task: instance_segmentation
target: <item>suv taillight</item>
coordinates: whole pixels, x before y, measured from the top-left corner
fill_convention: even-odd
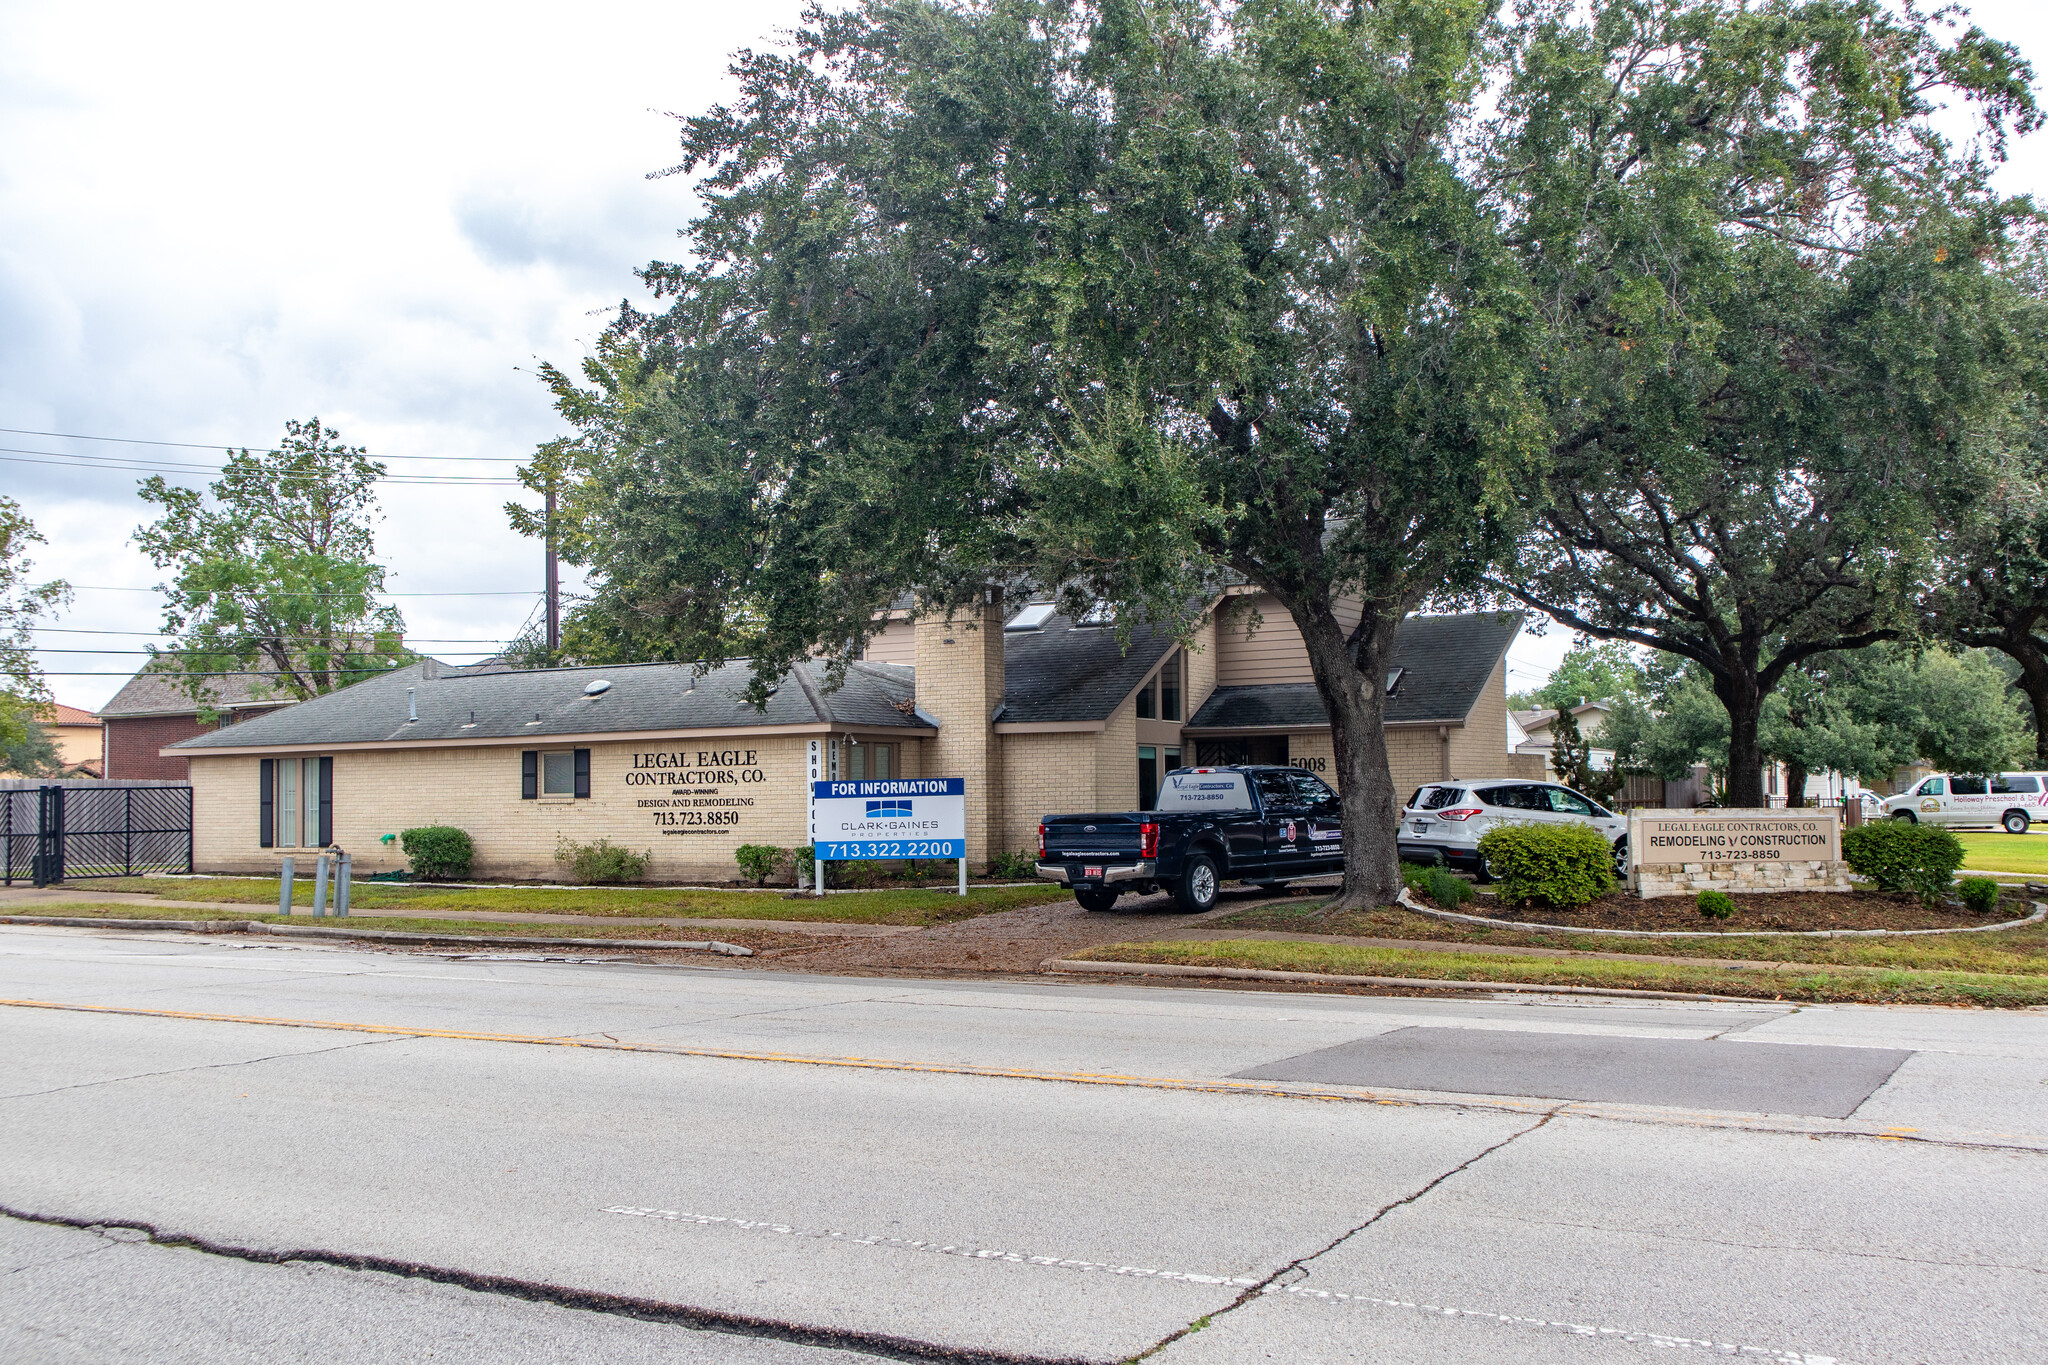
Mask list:
[[[1436,818],[1444,820],[1461,822],[1478,815],[1483,814],[1483,808],[1461,808],[1451,809],[1435,812]]]
[[[1042,822],[1038,828],[1038,856],[1040,861],[1044,861],[1047,855],[1046,848],[1047,828]]]
[[[1142,822],[1140,826],[1140,857],[1146,859],[1153,859],[1158,856],[1160,825],[1154,822]]]

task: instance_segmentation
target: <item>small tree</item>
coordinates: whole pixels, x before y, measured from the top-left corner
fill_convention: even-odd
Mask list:
[[[1552,724],[1553,743],[1551,765],[1559,781],[1600,802],[1611,805],[1627,780],[1617,762],[1611,762],[1606,770],[1598,770],[1592,765],[1592,742],[1584,735],[1570,704],[1559,708]]]
[[[231,451],[221,477],[203,493],[153,476],[141,482],[140,497],[165,509],[157,522],[138,529],[133,539],[157,567],[175,570],[165,593],[164,630],[178,642],[154,653],[152,668],[178,676],[196,701],[211,700],[210,680],[224,674],[261,673],[280,695],[301,700],[324,694],[411,660],[402,644],[403,620],[397,608],[381,601],[386,570],[374,559],[375,483],[385,468],[315,419],[287,422],[285,441],[268,452]]]
[[[0,496],[0,744],[12,751],[18,748],[25,761],[39,750],[33,741],[39,711],[50,699],[45,679],[34,658],[31,631],[38,618],[69,603],[70,587],[58,579],[34,585],[30,580],[32,565],[26,554],[30,545],[44,540],[16,501]]]

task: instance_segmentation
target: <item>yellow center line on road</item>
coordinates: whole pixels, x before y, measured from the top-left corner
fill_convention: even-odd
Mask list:
[[[1292,1088],[1252,1082],[1153,1077],[1107,1073],[1044,1071],[1022,1068],[922,1062],[852,1056],[835,1057],[589,1039],[585,1038],[171,1010],[0,998],[0,1006],[138,1017],[342,1031],[397,1036],[516,1044],[853,1069],[1040,1081],[1178,1091],[1410,1106],[1416,1101],[1364,1092],[1342,1092]],[[1541,1112],[1555,1107],[1555,1101],[1526,1104],[1493,1102],[1464,1106]]]

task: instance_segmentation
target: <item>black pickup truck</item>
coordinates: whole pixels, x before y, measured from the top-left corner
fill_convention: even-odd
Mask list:
[[[1214,906],[1222,880],[1237,878],[1268,889],[1295,878],[1339,871],[1343,862],[1342,818],[1337,794],[1316,776],[1292,767],[1248,765],[1174,770],[1165,776],[1152,811],[1048,816],[1040,822],[1037,876],[1071,886],[1080,905],[1090,911],[1108,911],[1124,890],[1148,895],[1166,887],[1185,911],[1202,912]]]

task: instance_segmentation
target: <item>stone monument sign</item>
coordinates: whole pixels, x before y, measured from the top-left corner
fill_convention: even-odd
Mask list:
[[[1628,885],[1643,897],[1691,893],[1707,889],[1735,892],[1853,890],[1841,854],[1840,812],[1826,807],[1793,809],[1643,809],[1629,813]]]

